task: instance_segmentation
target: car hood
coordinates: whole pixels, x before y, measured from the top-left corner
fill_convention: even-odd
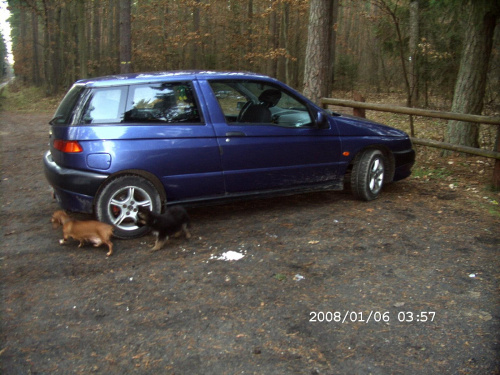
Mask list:
[[[340,136],[374,136],[397,137],[408,137],[408,135],[403,131],[384,125],[362,118],[342,115],[338,116],[331,116],[330,118],[336,125]]]

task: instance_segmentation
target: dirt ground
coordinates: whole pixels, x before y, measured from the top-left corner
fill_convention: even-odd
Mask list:
[[[57,208],[43,174],[42,156],[47,147],[49,113],[25,114],[0,111],[1,159],[1,292],[0,373],[5,374],[476,374],[500,374],[500,330],[499,277],[500,229],[499,194],[487,189],[492,174],[492,161],[460,158],[437,161],[431,166],[420,160],[429,152],[419,148],[419,173],[409,179],[387,186],[378,201],[358,202],[345,192],[324,192],[187,209],[192,219],[192,239],[172,239],[164,250],[151,254],[152,235],[129,241],[114,239],[115,254],[107,260],[105,248],[77,247],[76,243],[60,246],[61,231],[51,229],[50,216]],[[230,261],[226,257],[237,252],[242,259]]]

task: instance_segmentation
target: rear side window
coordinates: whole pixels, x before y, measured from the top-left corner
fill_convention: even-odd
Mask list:
[[[120,123],[123,119],[124,105],[127,89],[126,85],[123,87],[116,87],[92,89],[88,99],[83,110],[82,123],[87,124],[114,123]]]
[[[145,122],[168,123],[202,123],[201,117],[191,85],[185,82],[177,82],[173,83],[165,83],[141,85],[130,85],[124,122]]]

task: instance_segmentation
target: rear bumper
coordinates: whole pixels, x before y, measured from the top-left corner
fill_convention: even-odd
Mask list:
[[[45,154],[43,159],[44,165],[44,172],[47,180],[54,190],[54,194],[60,206],[64,209],[71,211],[91,213],[93,209],[93,204],[94,198],[99,188],[108,175],[94,173],[65,168],[61,167],[55,163],[49,150]]]
[[[91,214],[94,210],[94,197],[90,196],[87,196],[55,188],[53,188],[53,193],[54,197],[61,208],[68,211],[75,212],[83,213],[87,213]]]

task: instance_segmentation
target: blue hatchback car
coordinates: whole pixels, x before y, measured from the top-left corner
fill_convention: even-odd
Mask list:
[[[316,190],[341,190],[348,181],[355,196],[364,200],[376,199],[385,183],[402,179],[410,175],[415,156],[410,139],[404,132],[363,119],[338,115],[320,108],[294,90],[273,78],[251,73],[227,72],[191,72],[187,71],[128,74],[89,79],[76,82],[65,96],[50,123],[50,149],[44,156],[45,174],[61,207],[69,211],[94,213],[99,220],[116,226],[115,235],[121,238],[131,238],[143,235],[148,229],[135,224],[138,207],[145,207],[160,213],[167,204],[190,204],[205,201]]]

